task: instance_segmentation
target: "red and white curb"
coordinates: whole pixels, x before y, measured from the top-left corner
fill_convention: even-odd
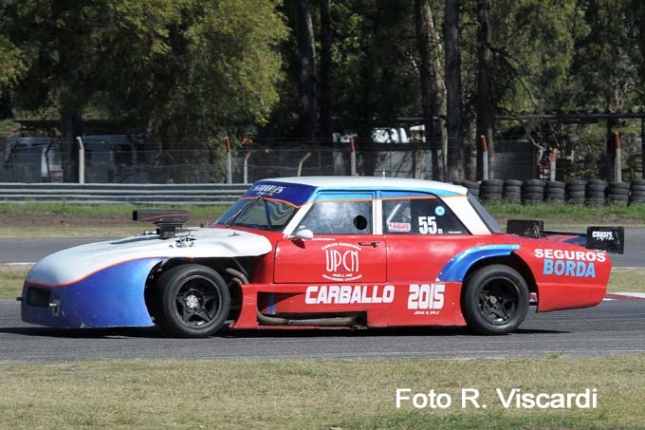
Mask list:
[[[616,293],[607,293],[604,299],[605,301],[626,300],[645,300],[645,293],[631,292],[620,292]]]

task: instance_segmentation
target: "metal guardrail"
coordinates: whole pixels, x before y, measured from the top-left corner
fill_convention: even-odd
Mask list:
[[[87,204],[125,204],[123,203],[154,205],[200,205],[233,204],[248,188],[250,184],[104,184],[100,183],[88,184],[62,183],[0,183],[0,203],[48,202],[53,203],[68,203],[75,202]]]

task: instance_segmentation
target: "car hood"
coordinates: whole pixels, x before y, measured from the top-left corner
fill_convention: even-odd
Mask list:
[[[160,239],[158,234],[149,234],[87,244],[59,251],[40,260],[30,271],[27,276],[28,282],[62,286],[88,276],[105,268],[129,261],[144,259],[156,259],[160,261],[171,258],[235,257],[264,255],[270,252],[272,248],[270,241],[262,235],[232,229],[206,228],[187,229],[188,234],[181,233],[171,239]]]

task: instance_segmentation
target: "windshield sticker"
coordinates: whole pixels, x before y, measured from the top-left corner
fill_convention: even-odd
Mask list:
[[[247,198],[265,197],[271,199],[277,199],[288,203],[294,206],[298,207],[307,202],[315,190],[315,187],[307,185],[300,184],[284,183],[268,181],[261,181],[250,187],[242,198]]]
[[[402,222],[389,222],[387,226],[388,228],[388,232],[392,232],[403,233],[411,232],[412,228],[410,223]]]
[[[442,206],[437,206],[435,209],[435,215],[440,216],[441,216],[445,215],[446,211],[444,207]]]

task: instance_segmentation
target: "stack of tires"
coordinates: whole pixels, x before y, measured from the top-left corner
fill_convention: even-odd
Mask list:
[[[521,198],[522,186],[523,182],[520,180],[516,180],[510,179],[504,181],[502,198],[505,203],[514,204],[521,204]]]
[[[467,188],[471,194],[472,194],[476,197],[479,197],[479,183],[473,181],[465,180],[462,182],[458,184],[461,185]]]
[[[545,192],[545,201],[549,203],[554,203],[561,204],[565,202],[565,182],[557,181],[551,181],[546,183]]]
[[[630,183],[626,182],[612,182],[608,184],[607,193],[607,203],[611,205],[623,206],[627,206],[629,199],[630,187]]]
[[[538,204],[544,202],[544,195],[545,181],[538,179],[531,179],[524,182],[522,186],[522,204]]]
[[[504,181],[497,179],[492,179],[490,180],[483,180],[479,187],[479,197],[482,202],[487,203],[493,204],[497,204],[501,203],[503,194],[503,189]]]
[[[587,180],[573,180],[567,182],[565,188],[566,202],[572,204],[576,204],[583,205],[585,202]]]
[[[590,206],[602,206],[606,204],[606,191],[608,185],[606,181],[602,180],[590,180],[586,186],[586,204]]]
[[[630,186],[630,191],[628,200],[630,205],[635,204],[645,204],[645,179],[636,179],[631,181]]]

